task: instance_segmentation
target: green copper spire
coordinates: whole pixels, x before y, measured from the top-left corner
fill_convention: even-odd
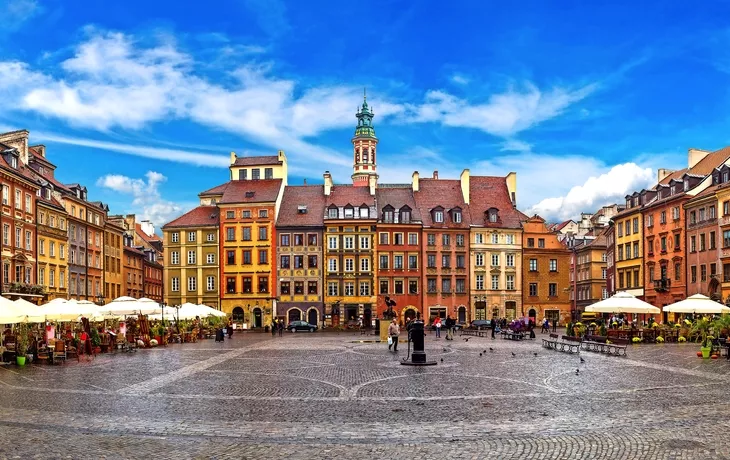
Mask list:
[[[362,106],[357,110],[356,117],[358,122],[355,133],[355,137],[369,137],[376,138],[372,122],[374,114],[370,109],[367,103],[367,97],[364,89],[364,98]]]

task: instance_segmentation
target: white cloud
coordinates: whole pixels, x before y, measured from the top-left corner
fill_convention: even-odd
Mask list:
[[[421,105],[408,104],[404,120],[411,122],[436,122],[445,126],[456,127],[474,128],[499,137],[508,137],[530,128],[542,122],[560,115],[566,108],[590,95],[598,86],[593,84],[576,89],[571,89],[556,87],[548,91],[541,90],[529,82],[522,90],[512,88],[503,93],[491,95],[486,103],[476,104],[439,90],[429,91]]]
[[[470,79],[460,74],[453,74],[450,78],[451,81],[456,84],[461,85],[465,85],[469,83]]]
[[[0,17],[3,21],[3,30],[18,30],[24,23],[42,12],[43,8],[39,5],[37,0],[5,0],[0,3]]]
[[[160,227],[183,212],[183,207],[170,201],[164,200],[161,196],[159,189],[160,184],[166,181],[166,177],[158,172],[148,171],[144,178],[132,178],[122,175],[112,174],[100,177],[95,185],[123,194],[133,196],[131,212],[139,214],[142,220],[149,220]]]
[[[526,210],[528,214],[538,214],[544,217],[559,220],[565,220],[576,217],[582,212],[596,212],[600,206],[616,203],[623,203],[626,195],[638,190],[650,187],[656,183],[656,177],[652,169],[640,166],[635,163],[624,163],[612,167],[606,172],[596,175],[591,175],[583,184],[574,186],[563,196],[558,196],[544,199]]]
[[[526,142],[513,139],[503,142],[500,151],[512,151],[524,153],[528,153],[532,151],[532,145]]]

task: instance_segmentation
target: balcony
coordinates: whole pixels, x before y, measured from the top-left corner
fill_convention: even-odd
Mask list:
[[[730,257],[730,247],[723,247],[722,249],[721,247],[721,252],[720,257],[722,258],[726,258]]]
[[[668,292],[670,287],[671,287],[671,280],[667,278],[661,278],[663,279],[655,280],[653,282],[655,291],[660,292]]]
[[[730,225],[730,214],[729,214],[718,218],[719,224],[721,226],[723,226]]]

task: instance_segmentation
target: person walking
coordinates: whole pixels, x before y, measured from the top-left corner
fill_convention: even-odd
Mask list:
[[[227,334],[229,339],[232,339],[233,333],[233,324],[231,320],[229,320],[226,330],[227,330]]]
[[[284,325],[283,319],[279,319],[278,326],[278,332],[280,337],[284,336],[283,335]]]
[[[440,338],[441,336],[441,329],[442,325],[441,323],[441,319],[438,315],[434,320],[434,324],[436,332],[436,338]]]
[[[495,330],[497,326],[497,319],[498,318],[494,317],[491,322],[491,337],[494,341],[495,337]]]
[[[549,320],[546,318],[544,318],[542,325],[541,333],[545,334],[543,333],[549,332]]]
[[[275,337],[278,329],[277,323],[275,319],[272,319],[271,327],[271,331],[272,337]]]
[[[398,341],[398,337],[400,333],[400,328],[398,324],[396,319],[394,318],[388,328],[388,335],[391,339],[391,343],[387,346],[390,351],[392,346],[393,351],[397,353]]]

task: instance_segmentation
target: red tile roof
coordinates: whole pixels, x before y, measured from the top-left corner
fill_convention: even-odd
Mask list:
[[[225,191],[230,183],[231,182],[226,182],[226,183],[219,185],[207,190],[200,193],[199,192],[199,196],[218,195],[222,195]]]
[[[575,222],[572,220],[568,220],[556,225],[555,227],[555,231],[560,231],[564,228],[569,224]]]
[[[142,229],[141,224],[137,223],[135,225],[135,230],[138,235],[144,240],[149,243],[156,242],[162,242],[161,238],[157,235],[156,234],[151,236],[145,233]]]
[[[275,156],[266,156],[244,157],[240,157],[236,159],[233,166],[247,166],[270,165],[278,165],[283,163],[279,160],[278,156],[274,155]]]
[[[199,206],[166,224],[162,228],[164,229],[178,227],[190,227],[213,226],[217,226],[219,223],[219,210],[217,206]]]
[[[382,211],[384,207],[388,205],[392,206],[396,211],[406,206],[411,207],[411,222],[420,222],[422,218],[415,201],[412,190],[411,185],[403,186],[388,186],[387,184],[376,189],[376,199],[378,216],[382,216]]]
[[[123,248],[125,252],[128,252],[136,255],[141,257],[145,257],[145,253],[142,251],[133,247],[126,246]]]
[[[333,204],[339,207],[345,206],[349,204],[355,207],[359,207],[364,204],[370,207],[375,205],[374,197],[369,194],[369,187],[355,187],[351,185],[342,184],[344,185],[334,185],[331,190],[330,195],[325,197],[325,207],[328,207]]]
[[[286,186],[284,192],[276,223],[277,227],[323,227],[323,219],[325,207],[325,197],[322,185],[308,185],[304,186]],[[306,206],[306,212],[301,212],[300,206]]]
[[[434,223],[432,220],[431,210],[440,206],[446,211],[456,208],[461,208],[462,212],[462,222],[458,224],[454,223],[449,219],[444,219],[448,222],[442,225],[437,225],[449,228],[469,228],[471,220],[470,218],[469,207],[464,200],[461,189],[461,184],[459,180],[437,179],[424,179],[419,180],[419,191],[414,192],[414,197],[424,225],[428,227],[433,227]]]
[[[275,202],[282,191],[282,179],[269,179],[267,180],[238,180],[230,181],[223,194],[220,203],[224,204],[239,203],[258,203]]]
[[[526,216],[520,212],[513,206],[508,189],[505,177],[483,176],[472,176],[470,179],[470,207],[471,221],[472,225],[497,228],[521,228],[521,223]],[[495,207],[498,211],[498,222],[493,223],[488,220],[486,216],[487,211]]]
[[[37,185],[38,185],[36,178],[35,172],[31,170],[28,166],[23,164],[19,159],[17,163],[17,168],[13,168],[10,164],[6,163],[5,156],[0,155],[0,168],[1,168]],[[0,150],[12,148],[4,144],[0,144]]]

